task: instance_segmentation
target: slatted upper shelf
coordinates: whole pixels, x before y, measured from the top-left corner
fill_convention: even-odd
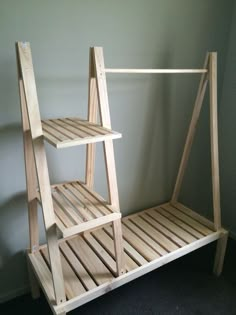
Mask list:
[[[61,118],[57,119],[42,120],[42,125],[44,137],[48,142],[57,148],[62,148],[84,144],[98,142],[106,140],[111,139],[121,138],[121,134],[119,133],[103,127],[101,125],[95,124],[79,118]]]
[[[52,186],[52,197],[57,227],[62,233],[63,237],[67,237],[99,226],[105,224],[121,217],[121,213],[108,204],[100,195],[90,189],[84,184],[81,182],[77,181],[75,182],[66,183]],[[38,195],[39,203],[41,198]]]

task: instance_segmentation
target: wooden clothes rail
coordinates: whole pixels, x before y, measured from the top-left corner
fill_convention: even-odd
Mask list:
[[[17,42],[16,47],[19,89],[21,105],[26,173],[30,238],[30,247],[28,252],[29,274],[33,297],[39,297],[39,286],[41,287],[54,314],[63,315],[77,307],[144,274],[199,248],[217,240],[217,247],[214,265],[214,273],[219,276],[222,270],[228,236],[228,232],[221,227],[217,111],[217,54],[213,52],[207,54],[202,69],[113,69],[105,68],[102,47],[90,47],[89,76],[88,114],[87,120],[76,117],[70,117],[41,120],[38,102],[30,47],[29,43]],[[167,203],[150,208],[121,219],[114,157],[113,140],[121,137],[121,134],[112,130],[107,93],[106,73],[161,73],[165,74],[172,73],[200,73],[201,77],[177,178],[171,200]],[[201,216],[178,201],[180,191],[208,83],[209,83],[212,181],[214,222]],[[51,185],[49,177],[44,141],[50,142],[56,149],[86,144],[86,152],[85,179]],[[103,142],[108,189],[108,201],[104,200],[94,189],[95,153],[95,142]],[[37,206],[42,207],[47,243],[39,246]],[[99,114],[101,123],[96,122]]]

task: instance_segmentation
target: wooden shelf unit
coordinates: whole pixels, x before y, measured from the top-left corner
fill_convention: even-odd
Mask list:
[[[27,255],[29,263],[29,276],[33,297],[39,297],[39,284],[44,292],[53,313],[59,315],[64,315],[75,308],[132,280],[188,253],[217,240],[217,246],[213,270],[216,275],[221,275],[227,242],[228,232],[221,227],[218,143],[217,107],[217,54],[213,52],[206,54],[203,69],[105,69],[102,47],[90,48],[88,119],[72,118],[64,118],[41,120],[39,110],[30,47],[29,43],[18,43],[16,45],[19,87],[21,104],[26,172],[30,237],[30,247]],[[112,131],[109,110],[106,81],[106,73],[161,73],[166,74],[175,73],[200,73],[201,77],[187,136],[171,200],[167,203],[124,217],[121,222],[115,166],[113,143],[112,140],[121,137],[119,133]],[[180,190],[190,153],[206,90],[209,82],[212,180],[213,204],[213,222],[205,218],[178,202]],[[87,144],[87,151],[85,180],[50,185],[44,143],[44,139],[58,149],[82,144]],[[108,201],[106,201],[94,191],[95,142],[103,141],[108,187]],[[47,244],[39,246],[37,203],[41,203],[47,240]],[[58,239],[57,230],[61,232],[62,238]],[[101,123],[97,124],[98,112]]]

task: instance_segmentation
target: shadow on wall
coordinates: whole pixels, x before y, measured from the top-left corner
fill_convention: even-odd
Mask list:
[[[0,302],[7,299],[6,292],[10,295],[14,288],[20,288],[27,287],[27,281],[28,283],[26,267],[25,250],[28,246],[28,231],[26,197],[25,193],[20,193],[13,196],[5,202],[0,205],[0,260]]]

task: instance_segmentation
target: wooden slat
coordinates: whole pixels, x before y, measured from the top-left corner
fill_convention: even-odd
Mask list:
[[[116,273],[116,264],[114,260],[110,255],[98,242],[90,233],[85,233],[84,236],[85,239],[90,246],[100,259],[107,267],[112,273],[115,277]]]
[[[94,231],[93,230],[92,234],[96,239],[115,260],[115,258],[114,243],[112,238],[106,233],[101,229],[98,229]],[[127,271],[130,271],[138,267],[137,263],[132,259],[131,259],[129,255],[125,252],[125,266]]]
[[[57,203],[59,207],[60,207],[74,224],[78,224],[82,222],[84,222],[83,221],[76,211],[71,205],[66,198],[64,191],[61,190],[61,186],[60,186],[52,193],[53,199],[57,202],[54,202],[54,208]],[[74,206],[74,203],[73,204]]]
[[[174,243],[178,246],[181,247],[186,245],[187,243],[173,233],[165,227],[153,219],[149,216],[148,217],[147,213],[143,213],[140,217],[145,220],[145,221],[149,223],[149,225],[153,227],[155,231],[159,231],[160,233],[164,235],[168,238]]]
[[[210,229],[212,231],[214,231],[214,223],[206,218],[200,215],[196,212],[195,212],[189,208],[185,205],[182,204],[178,202],[176,203],[171,204],[171,205],[193,218],[203,225],[204,225]]]
[[[177,217],[192,227],[197,231],[203,235],[207,235],[211,233],[212,233],[212,231],[192,218],[187,215],[183,214],[182,212],[168,204],[169,205],[163,205],[162,208],[163,208],[173,215]]]
[[[149,261],[143,256],[133,247],[124,239],[124,248],[126,252],[137,264],[141,266],[147,263]],[[108,234],[109,236],[113,238],[113,234],[112,229],[111,227],[104,227],[104,229]]]
[[[167,218],[171,221],[173,222],[184,230],[186,231],[193,236],[198,239],[204,236],[200,233],[193,228],[189,225],[183,221],[179,219],[175,216],[170,213],[163,208],[161,207],[159,207],[155,210],[157,211]]]
[[[173,222],[162,215],[153,209],[149,211],[146,213],[158,222],[168,229],[173,233],[188,243],[190,243],[196,240],[198,238],[193,237],[192,235],[188,233]]]
[[[43,130],[50,134],[50,135],[54,137],[58,140],[64,142],[62,141],[66,141],[70,140],[67,136],[62,133],[58,130],[54,128],[47,122],[48,123],[43,123],[42,128],[43,126]]]
[[[80,124],[80,123],[77,119],[77,121],[72,118],[65,118],[64,121],[66,121],[67,124],[72,126],[76,128],[78,128],[78,130],[83,131],[87,136],[88,137],[93,136],[97,137],[95,136],[99,136],[102,135],[98,133],[98,132],[87,127],[88,124],[83,124],[85,125]]]
[[[81,237],[77,237],[68,241],[69,244],[78,257],[90,274],[94,280],[98,285],[102,284],[108,281],[111,281],[113,277],[109,270],[105,266],[97,256]]]
[[[74,195],[70,194],[68,190],[63,187],[65,186],[58,186],[57,189],[63,194],[65,198],[67,198],[78,212],[83,219],[83,221],[88,221],[94,219],[95,217],[89,210],[88,212],[87,206],[85,209],[81,203],[80,199],[79,199]]]
[[[44,121],[44,126],[45,124],[49,126],[50,126],[59,132],[65,135],[66,137],[70,139],[74,139],[76,136],[75,134],[63,127],[58,124],[57,120],[48,120]]]
[[[60,248],[63,253],[68,259],[70,263],[71,266],[76,274],[80,279],[84,286],[87,290],[91,290],[98,286],[96,284],[94,281],[90,276],[84,267],[78,259],[74,253],[65,241],[60,243]]]
[[[157,242],[164,248],[166,249],[166,251],[163,253],[160,254],[165,254],[167,250],[168,253],[169,252],[175,250],[179,248],[176,244],[172,242],[164,235],[155,229],[150,225],[144,221],[141,217],[138,216],[130,220],[132,221],[142,229],[146,233],[153,239]]]
[[[74,139],[80,139],[80,138],[82,139],[88,136],[89,135],[85,132],[79,129],[77,125],[77,127],[73,126],[72,126],[69,124],[68,124],[66,119],[62,119],[62,118],[60,119],[56,119],[54,120],[55,122],[66,130],[67,130],[74,134]]]
[[[115,131],[113,131],[110,129],[108,129],[96,124],[92,124],[90,121],[89,123],[84,121],[79,118],[73,118],[73,121],[78,123],[80,125],[84,126],[90,130],[95,131],[97,134],[102,135],[106,135],[111,133],[115,133]]]
[[[57,203],[54,202],[53,204],[54,210],[56,215],[60,220],[66,227],[70,227],[74,226],[75,222],[71,220],[68,216],[61,208],[61,207],[58,206]]]
[[[61,255],[61,259],[63,272],[65,286],[66,294],[68,299],[71,299],[79,295],[80,295],[86,291],[71,267],[68,262],[63,255]],[[48,264],[50,264],[49,260],[48,253],[47,249],[41,249],[41,251]]]
[[[161,256],[149,246],[140,238],[138,236],[125,226],[123,224],[123,238],[128,242],[144,257],[149,261],[150,261],[159,257]]]
[[[139,225],[137,227],[133,222],[138,223],[137,222],[137,219],[139,223],[140,222],[138,217],[136,217],[132,223],[132,221],[128,219],[123,218],[123,223],[134,233],[139,237],[149,246],[156,252],[161,256],[167,253],[168,251],[165,249],[166,248],[161,246],[142,230]],[[161,236],[162,238],[162,235]]]
[[[99,206],[99,210],[103,212],[105,214],[109,214],[113,212],[115,212],[115,210],[112,206],[108,205],[106,201],[97,193],[94,191],[92,191],[85,185],[79,182],[76,182],[72,183],[72,185],[88,198],[92,203],[98,206]]]
[[[65,187],[73,193],[88,210],[92,213],[93,217],[97,218],[102,216],[104,214],[99,211],[99,205],[94,204],[91,200],[92,199],[89,194],[87,196],[84,192],[84,190],[78,190],[72,185],[74,184],[66,184]]]

